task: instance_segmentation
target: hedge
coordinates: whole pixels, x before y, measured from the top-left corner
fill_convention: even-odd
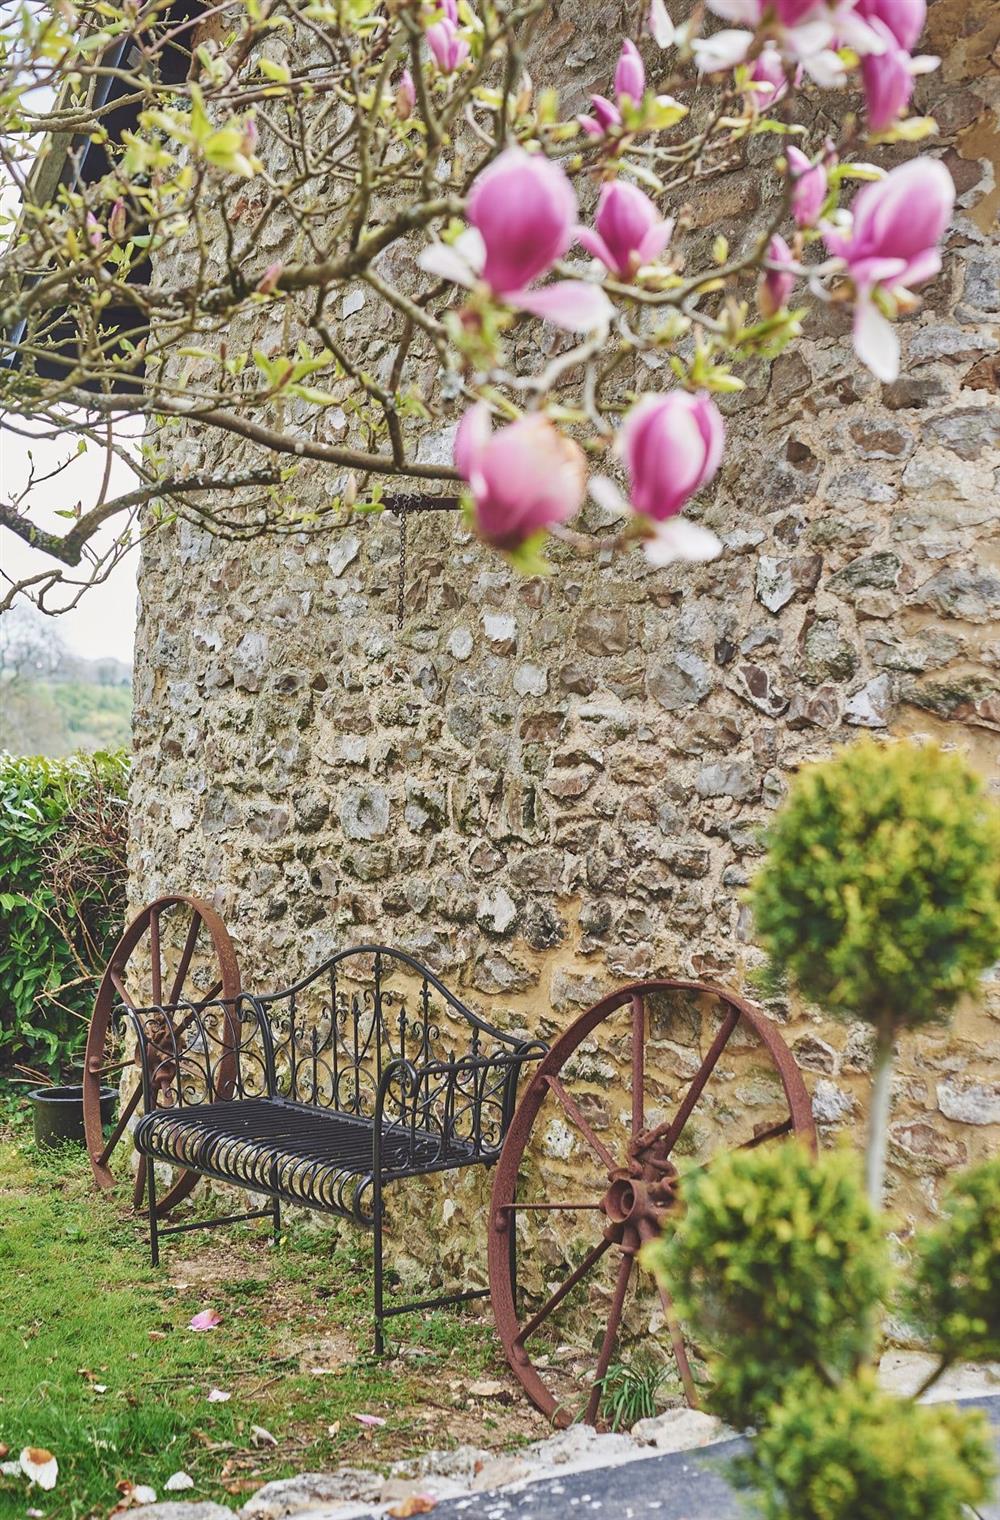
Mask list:
[[[125,905],[128,758],[124,750],[54,759],[0,755],[0,1066],[28,1065],[53,1074],[65,1073],[82,1048],[97,981],[121,929]]]

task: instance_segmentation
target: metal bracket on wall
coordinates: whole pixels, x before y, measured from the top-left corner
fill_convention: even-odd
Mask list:
[[[405,605],[405,586],[407,562],[407,516],[412,513],[424,512],[459,511],[461,503],[458,497],[399,493],[383,497],[385,508],[399,516],[399,552],[397,586],[397,628],[402,629],[404,623]]]

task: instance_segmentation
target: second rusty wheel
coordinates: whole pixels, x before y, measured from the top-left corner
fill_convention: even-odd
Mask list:
[[[116,1013],[124,1006],[141,1018],[154,1055],[154,1099],[158,1107],[172,1102],[178,1059],[186,1037],[205,1044],[207,1018],[217,1030],[217,1058],[211,1070],[212,1100],[229,1098],[235,1079],[235,1064],[240,1041],[237,1003],[242,989],[235,950],[219,914],[196,897],[180,894],[163,897],[145,907],[131,922],[113,952],[98,992],[85,1051],[83,1097],[86,1144],[96,1183],[108,1189],[130,1174],[132,1148],[129,1141],[131,1121],[143,1100],[141,1067],[130,1024]],[[179,1170],[157,1199],[157,1215],[166,1215],[191,1192],[199,1178],[193,1173]],[[116,1122],[108,1135],[102,1125],[100,1095],[107,1083],[120,1084],[121,1100]],[[139,1210],[145,1194],[146,1164],[143,1156],[132,1179],[134,1205]]]
[[[705,1165],[719,1149],[750,1148],[791,1134],[816,1146],[810,1099],[793,1058],[774,1024],[748,1002],[726,991],[688,980],[657,980],[625,987],[599,1002],[567,1029],[540,1062],[518,1105],[499,1160],[491,1200],[489,1231],[490,1288],[495,1321],[510,1366],[535,1406],[559,1427],[579,1420],[599,1426],[609,1373],[627,1354],[625,1339],[639,1345],[658,1316],[675,1366],[679,1389],[690,1404],[697,1404],[696,1372],[668,1293],[642,1272],[636,1259],[642,1245],[670,1224],[669,1206],[683,1190],[684,1170]]]

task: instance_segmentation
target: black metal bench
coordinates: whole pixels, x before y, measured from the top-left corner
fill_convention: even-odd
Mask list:
[[[406,1303],[386,1303],[383,1254],[384,1188],[399,1180],[496,1161],[514,1110],[518,1078],[525,1063],[544,1054],[547,1047],[506,1034],[472,1013],[434,974],[409,955],[370,944],[339,952],[291,988],[264,996],[249,994],[137,1007],[119,997],[114,1017],[130,1021],[141,1066],[144,1111],[133,1132],[144,1172],[153,1265],[162,1236],[260,1217],[272,1217],[275,1234],[280,1232],[282,1203],[300,1205],[346,1218],[374,1232],[375,1353],[384,1351],[384,1322],[392,1316],[488,1296],[488,1289],[461,1290]],[[162,1224],[154,1163],[164,1163],[266,1196],[269,1206],[209,1220]]]

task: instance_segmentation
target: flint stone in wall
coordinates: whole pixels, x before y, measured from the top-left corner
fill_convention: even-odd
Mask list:
[[[714,686],[713,674],[706,661],[693,651],[681,649],[675,653],[665,653],[654,655],[649,662],[646,675],[646,688],[649,695],[662,707],[671,712],[698,705]]]
[[[760,796],[761,779],[749,762],[733,760],[715,763],[704,766],[699,770],[695,779],[695,788],[699,796],[706,798],[729,797],[741,800],[747,800]]]
[[[888,727],[894,708],[891,681],[886,673],[874,678],[846,701],[844,708],[845,721],[854,726],[876,729]]]
[[[800,592],[814,588],[818,582],[822,569],[822,558],[817,555],[794,556],[787,558],[762,555],[758,557],[756,573],[756,596],[769,611],[776,613]]]
[[[936,1090],[939,1110],[948,1118],[956,1122],[971,1125],[1000,1124],[1000,1085],[956,1078],[939,1083]]]
[[[388,832],[390,812],[388,796],[383,788],[376,785],[350,786],[345,792],[341,802],[340,819],[345,836],[352,840],[372,840],[383,836]]]
[[[825,1078],[817,1081],[812,1096],[812,1105],[814,1117],[819,1124],[838,1124],[847,1119],[855,1110],[855,1101],[851,1093]]]
[[[990,571],[946,567],[925,582],[910,599],[915,605],[932,607],[945,615],[977,623],[990,621],[1000,615],[1000,576]]]

